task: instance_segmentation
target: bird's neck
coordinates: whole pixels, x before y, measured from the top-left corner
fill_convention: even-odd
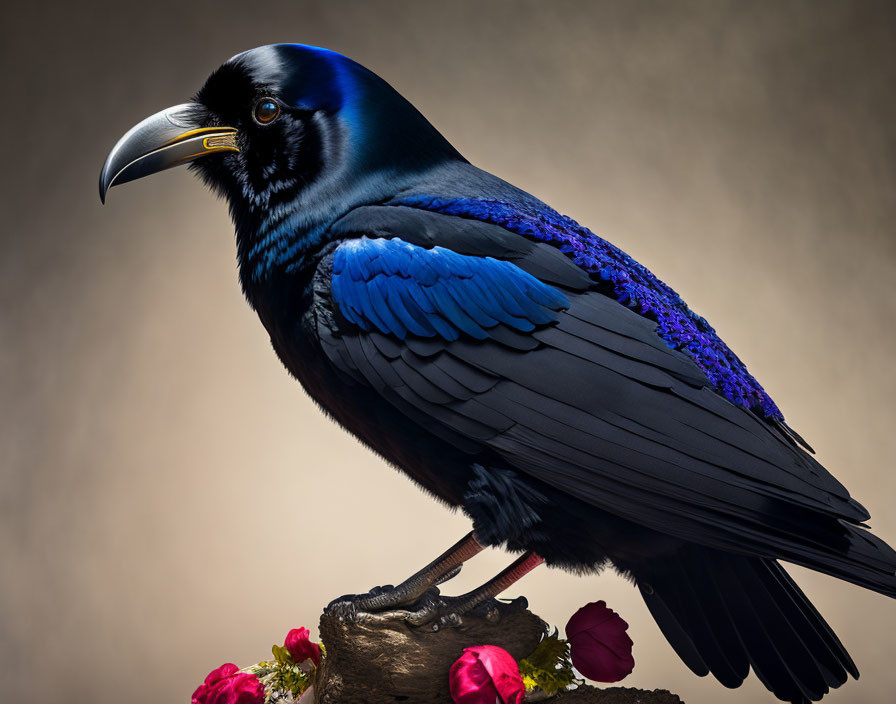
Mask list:
[[[451,166],[443,162],[415,172],[404,169],[383,169],[347,178],[345,174],[330,174],[310,184],[290,202],[248,217],[235,218],[240,279],[247,296],[259,286],[264,286],[273,279],[295,276],[313,269],[320,260],[322,250],[334,239],[332,225],[355,208],[388,202],[399,194],[413,188],[415,183],[426,180],[432,173]]]
[[[296,204],[295,208],[282,209],[269,213],[253,222],[236,222],[238,259],[241,279],[244,290],[248,291],[253,285],[261,283],[275,276],[298,272],[314,265],[315,261],[314,253],[327,243],[329,224],[339,215],[332,213],[329,218],[320,213],[310,213]]]

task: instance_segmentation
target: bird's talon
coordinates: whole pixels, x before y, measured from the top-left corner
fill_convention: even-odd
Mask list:
[[[325,610],[326,612],[335,614],[339,623],[354,622],[357,617],[357,610],[355,606],[352,602],[335,600],[329,604]]]
[[[447,627],[457,628],[463,625],[463,619],[458,613],[451,612],[442,615],[438,620],[437,623],[438,628]]]

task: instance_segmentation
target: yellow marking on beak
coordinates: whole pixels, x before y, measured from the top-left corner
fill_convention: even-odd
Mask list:
[[[203,147],[208,151],[222,151],[227,150],[239,152],[239,148],[236,142],[236,130],[233,133],[219,134],[208,137],[203,140]]]
[[[235,135],[237,131],[235,128],[227,127],[208,127],[204,128],[199,128],[187,131],[175,137],[161,146],[166,146],[206,133],[212,132],[220,135],[229,134]]]

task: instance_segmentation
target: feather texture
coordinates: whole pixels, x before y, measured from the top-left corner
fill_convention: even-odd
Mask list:
[[[569,218],[561,215],[541,202],[531,199],[514,202],[488,198],[457,198],[420,195],[397,198],[392,203],[399,206],[413,207],[499,224],[512,231],[529,238],[549,243],[570,256],[581,268],[607,284],[608,289],[616,299],[639,313],[656,321],[656,332],[671,347],[686,352],[708,376],[717,390],[733,402],[753,410],[767,418],[783,422],[783,416],[775,403],[705,319],[693,312],[675,291],[627,254]]]
[[[490,330],[500,323],[512,330],[529,332],[556,319],[558,311],[569,306],[566,294],[540,281],[513,264],[497,259],[465,256],[443,247],[424,248],[398,239],[373,239],[363,238],[343,242],[334,252],[332,270],[332,293],[339,310],[346,319],[365,331],[375,330],[404,339],[410,334],[422,337],[438,336],[450,341],[458,339],[462,334],[478,340],[487,339]]]

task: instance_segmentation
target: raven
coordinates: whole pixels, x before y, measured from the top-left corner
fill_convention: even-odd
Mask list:
[[[192,100],[149,117],[123,136],[109,154],[100,177],[101,199],[111,187],[185,162],[228,201],[236,232],[240,282],[282,362],[326,413],[442,502],[468,514],[474,531],[405,582],[342,602],[372,613],[423,602],[418,611],[402,611],[412,623],[449,626],[541,563],[587,574],[609,564],[634,581],[667,640],[691,670],[737,688],[751,669],[778,698],[792,702],[814,701],[859,673],[841,642],[777,560],[795,563],[896,597],[896,553],[867,529],[868,512],[811,456],[811,449],[786,423],[776,404],[705,319],[694,313],[672,289],[627,254],[527,193],[470,164],[414,107],[378,76],[340,54],[302,44],[264,46],[235,56],[214,72]],[[487,545],[522,554],[506,571],[470,594],[433,606],[420,599]]]

